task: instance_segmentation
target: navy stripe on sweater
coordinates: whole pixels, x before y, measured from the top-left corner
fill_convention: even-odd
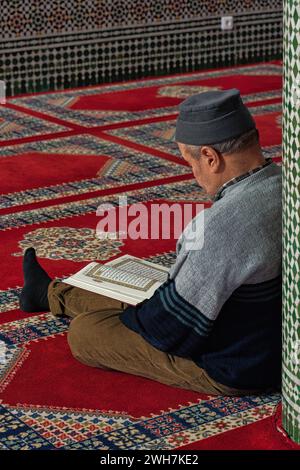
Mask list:
[[[177,293],[174,280],[169,280],[158,289],[151,298],[134,307],[129,307],[120,314],[121,321],[129,328],[143,336],[149,343],[160,350],[184,357],[191,357],[197,354],[201,351],[201,346],[205,344],[208,336],[212,330],[214,322],[207,318],[198,310]]]
[[[281,296],[282,276],[280,275],[275,278],[261,283],[251,284],[245,284],[241,286],[233,292],[231,296],[231,300],[242,302],[266,302],[277,298]]]

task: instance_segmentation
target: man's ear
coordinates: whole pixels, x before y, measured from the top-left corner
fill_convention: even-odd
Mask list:
[[[219,170],[221,163],[221,157],[219,153],[212,147],[208,146],[202,146],[201,149],[201,156],[209,167],[210,167],[211,171],[216,172]]]

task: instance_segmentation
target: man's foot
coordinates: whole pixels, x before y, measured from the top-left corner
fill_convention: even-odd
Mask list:
[[[41,266],[39,264],[36,258],[35,248],[28,248],[25,252],[23,261],[24,286],[20,295],[20,309],[26,312],[37,312],[49,310],[48,295],[48,287],[51,281],[51,279]]]

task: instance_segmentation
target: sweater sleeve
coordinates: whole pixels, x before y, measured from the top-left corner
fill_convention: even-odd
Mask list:
[[[192,357],[202,349],[205,350],[205,345],[223,305],[237,287],[242,284],[246,276],[247,260],[243,255],[243,243],[238,243],[238,237],[234,233],[234,226],[228,231],[228,225],[219,220],[217,228],[214,218],[209,217],[207,222],[204,240],[201,244],[189,244],[190,250],[184,251],[185,244],[179,255],[168,279],[154,294],[151,298],[134,307],[128,307],[120,316],[122,322],[128,327],[141,335],[156,348],[183,357]],[[240,268],[244,263],[245,269]]]
[[[121,320],[126,326],[139,334],[157,349],[184,357],[192,357],[195,351],[199,352],[200,347],[205,345],[206,340],[211,330],[213,323],[196,308],[179,295],[176,289],[174,280],[167,280],[154,294],[150,299],[146,300],[134,307],[130,306],[120,314]]]

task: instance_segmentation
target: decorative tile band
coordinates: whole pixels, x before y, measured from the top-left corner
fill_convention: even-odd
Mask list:
[[[24,0],[20,3],[2,0],[0,16],[3,38],[0,42],[0,79],[6,80],[8,95],[25,92],[65,88],[83,85],[100,83],[163,73],[167,74],[182,71],[189,71],[218,64],[226,65],[279,57],[282,49],[282,12],[280,0],[225,0],[221,1],[165,0],[110,0],[86,1],[76,0],[46,1]],[[229,31],[221,31],[220,22],[223,14],[234,15],[234,29]]]
[[[190,21],[201,16],[210,16],[236,12],[247,13],[254,11],[263,12],[273,11],[281,7],[281,0],[227,0],[218,1],[206,0],[199,1],[191,0],[141,0],[87,0],[83,2],[79,0],[25,0],[21,1],[1,0],[1,15],[2,37],[8,40],[16,36],[37,37],[46,34],[72,33],[86,31],[92,32],[100,28],[104,30],[119,27],[129,24],[134,28],[152,24],[156,25],[177,20]]]
[[[299,331],[300,321],[299,293],[300,289],[300,213],[299,209],[300,203],[300,57],[299,53],[300,43],[300,4],[298,0],[284,0],[284,91],[283,114],[283,379],[282,383],[283,393],[283,425],[290,437],[300,444],[300,337]]]

